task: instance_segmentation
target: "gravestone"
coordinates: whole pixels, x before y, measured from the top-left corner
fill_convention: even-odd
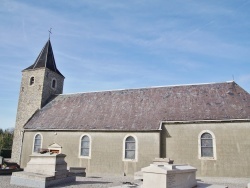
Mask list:
[[[161,188],[191,188],[196,186],[197,185],[196,178],[196,173],[197,169],[191,166],[187,165],[181,165],[173,164],[173,160],[171,160],[167,158],[158,158],[154,160],[153,164],[149,164],[151,165],[142,169],[143,175],[143,188],[150,188],[154,187]]]
[[[48,148],[49,152],[60,154],[62,149],[62,146],[58,145],[60,144],[54,143],[48,146]]]
[[[28,162],[26,167],[23,172],[18,172],[12,173],[11,180],[11,184],[19,185],[23,186],[32,187],[36,187],[43,188],[53,186],[58,184],[65,183],[75,182],[76,178],[75,176],[68,172],[67,168],[67,164],[64,159],[67,156],[64,154],[46,153],[44,154],[36,153],[31,155],[30,156],[30,161]]]

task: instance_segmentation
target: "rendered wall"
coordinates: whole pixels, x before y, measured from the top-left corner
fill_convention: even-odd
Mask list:
[[[190,165],[198,169],[197,176],[208,176],[231,177],[249,177],[250,175],[250,122],[240,122],[236,123],[206,123],[184,124],[165,124],[165,128],[162,133],[162,150],[166,150],[166,156],[174,159],[174,163],[185,163]],[[216,159],[214,160],[199,159],[198,137],[200,132],[204,130],[208,130],[213,132],[215,136],[216,146]]]
[[[160,144],[160,136],[159,132],[137,132],[139,133],[119,132],[67,132],[61,131],[49,132],[39,131],[43,138],[42,144],[42,148],[48,148],[49,144],[56,143],[62,146],[62,153],[67,155],[65,160],[68,164],[68,167],[86,167],[87,173],[104,173],[122,175],[130,175],[136,172],[142,170],[140,169],[147,166],[152,162],[154,158],[159,157],[160,150],[159,142]],[[137,140],[138,145],[138,155],[137,160],[131,161],[123,161],[123,142],[124,138],[129,135],[133,135]],[[22,152],[21,165],[24,168],[29,160],[29,156],[32,152],[34,136],[39,132],[27,132],[27,130],[24,134],[24,139]],[[79,149],[80,138],[85,134],[89,135],[91,140],[91,155],[89,159],[79,157]]]

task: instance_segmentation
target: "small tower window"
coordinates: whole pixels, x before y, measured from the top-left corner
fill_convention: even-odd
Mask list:
[[[56,84],[56,79],[53,79],[51,85],[52,88],[55,89],[56,89],[57,82]]]
[[[33,85],[35,81],[34,77],[31,77],[30,80],[30,85]]]

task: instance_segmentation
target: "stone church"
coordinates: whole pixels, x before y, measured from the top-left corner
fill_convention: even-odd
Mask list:
[[[50,40],[48,40],[33,64],[22,71],[22,76],[13,145],[12,159],[25,167],[32,153],[47,149],[54,152],[67,154],[66,160],[69,167],[85,167],[88,173],[101,173],[122,175],[133,174],[151,163],[155,158],[168,157],[174,160],[176,164],[190,164],[198,169],[197,176],[250,177],[250,94],[233,81],[220,83],[200,84],[157,87],[68,94],[63,94],[64,75],[57,68]]]

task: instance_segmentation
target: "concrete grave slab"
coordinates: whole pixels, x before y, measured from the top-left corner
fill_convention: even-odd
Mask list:
[[[24,172],[16,172],[12,174],[10,184],[20,185],[22,186],[33,187],[44,188],[53,186],[58,184],[65,183],[75,182],[76,178],[73,174],[68,172],[67,167],[67,163],[63,159],[67,156],[63,154],[53,154],[49,153],[43,154],[36,153],[38,154],[32,154],[26,168],[24,168]]]

